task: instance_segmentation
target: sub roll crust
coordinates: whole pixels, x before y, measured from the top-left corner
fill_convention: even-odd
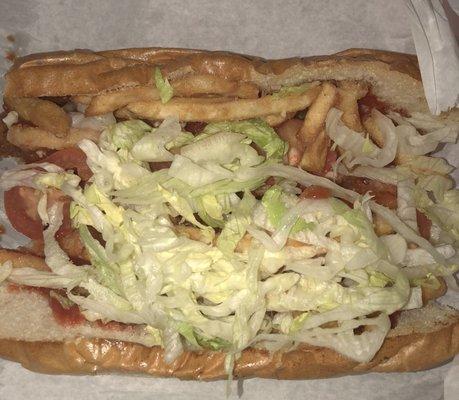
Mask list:
[[[3,130],[3,155],[33,157],[39,162],[55,162],[54,151],[74,150],[82,140],[97,143],[108,124],[141,119],[147,127],[157,128],[165,120],[176,117],[182,129],[193,135],[202,133],[208,124],[223,122],[235,123],[255,119],[266,129],[273,129],[287,143],[281,158],[284,163],[320,177],[332,177],[333,183],[362,195],[372,191],[375,202],[395,211],[397,207],[397,183],[376,183],[362,175],[338,176],[333,166],[346,156],[346,143],[333,144],[327,132],[329,123],[327,119],[333,108],[342,112],[341,121],[349,129],[373,140],[375,153],[383,148],[388,140],[378,129],[378,113],[406,118],[429,115],[430,125],[459,125],[459,112],[455,108],[435,118],[429,114],[416,57],[412,55],[365,49],[350,49],[333,55],[273,60],[231,53],[181,49],[145,48],[95,52],[84,50],[36,54],[17,59],[6,76],[4,110],[10,113]],[[26,368],[37,372],[89,374],[103,372],[143,373],[158,376],[205,380],[224,379],[229,374],[225,364],[226,352],[202,348],[193,351],[186,348],[173,362],[165,362],[163,348],[148,343],[145,324],[113,324],[82,319],[77,323],[58,323],[56,307],[65,314],[68,292],[40,293],[14,281],[11,274],[0,286],[0,356],[20,363]],[[330,348],[297,343],[292,347],[269,351],[257,345],[244,349],[236,359],[232,373],[236,378],[253,377],[284,379],[312,379],[368,372],[403,372],[427,369],[448,361],[459,352],[459,312],[434,302],[447,291],[444,279],[437,275],[438,286],[422,287],[422,307],[394,313],[391,317],[392,326],[380,348],[369,362],[357,362]],[[39,233],[31,247],[17,251],[0,249],[0,264],[11,262],[13,270],[26,267],[41,271],[52,272],[45,260],[46,253]],[[69,233],[58,231],[56,239],[71,259],[83,264],[91,261],[91,252],[83,249],[78,230]],[[179,223],[173,230],[177,235],[204,242],[203,229]],[[377,236],[395,234],[394,226],[376,214],[370,223]],[[170,147],[164,160],[148,162],[151,171],[167,168],[181,149]],[[301,186],[301,199],[328,199],[332,193]],[[434,234],[431,221],[420,224],[413,225],[414,232],[430,242]],[[256,240],[252,233],[241,237],[234,251],[244,255]],[[412,162],[413,158],[398,148],[392,162],[395,167]],[[86,160],[86,155],[78,153],[78,165],[62,164],[62,169],[76,171]],[[267,181],[251,192],[261,197],[273,184]],[[308,247],[306,242],[290,239],[285,243],[288,248]],[[166,100],[158,79],[170,86],[171,98]],[[324,257],[324,251],[316,246],[313,257]],[[87,164],[83,184],[92,179]],[[42,119],[49,109],[52,119]],[[212,240],[211,245],[218,243],[218,233]],[[36,203],[33,218],[38,220]],[[82,290],[74,296],[86,296]],[[27,317],[32,311],[38,318]],[[57,307],[53,295],[61,302]],[[20,231],[21,221],[14,225]]]

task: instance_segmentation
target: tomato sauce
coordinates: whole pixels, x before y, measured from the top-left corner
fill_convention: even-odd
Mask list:
[[[365,178],[349,176],[344,176],[340,178],[340,185],[345,188],[355,191],[362,195],[368,192],[374,196],[374,201],[379,204],[392,209],[397,209],[397,189],[395,185],[386,184],[378,181]]]
[[[396,112],[405,117],[410,117],[406,110],[393,108],[388,104],[382,101],[378,98],[370,91],[369,91],[366,96],[358,100],[358,104],[359,114],[362,120],[364,120],[370,116],[372,109],[376,109],[382,113],[386,114],[390,111]]]
[[[330,198],[332,195],[330,189],[319,186],[313,185],[312,185],[308,187],[305,187],[301,194],[298,196],[301,198],[306,199],[323,199]]]
[[[187,122],[185,126],[185,130],[195,135],[201,133],[204,129],[206,127],[207,123],[203,122]]]
[[[417,223],[420,235],[427,240],[431,239],[430,238],[431,233],[432,221],[423,213],[417,209],[416,210]]]

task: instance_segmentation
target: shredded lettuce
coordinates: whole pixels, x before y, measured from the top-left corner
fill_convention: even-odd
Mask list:
[[[374,112],[387,144],[381,149],[368,138],[345,127],[339,111],[332,109],[327,118],[327,132],[334,142],[345,150],[345,162],[335,172],[369,178],[397,186],[398,208],[396,213],[333,181],[281,163],[287,145],[262,120],[232,121],[208,124],[203,133],[194,136],[183,131],[178,119],[168,118],[156,129],[140,121],[123,122],[106,128],[97,143],[84,140],[78,146],[85,152],[93,177],[82,185],[76,174],[46,163],[17,168],[3,175],[1,185],[5,189],[23,184],[42,192],[37,212],[44,225],[45,259],[51,271],[0,265],[0,281],[67,290],[68,299],[78,305],[87,320],[115,321],[143,325],[150,334],[145,343],[164,346],[166,362],[172,362],[185,350],[202,348],[226,352],[225,367],[230,374],[240,352],[248,346],[261,346],[271,350],[307,343],[331,348],[358,362],[368,362],[379,349],[390,327],[389,315],[397,310],[421,307],[420,289],[409,285],[435,284],[435,276],[449,276],[459,268],[456,249],[459,238],[459,193],[446,176],[452,169],[447,163],[422,155],[420,149],[432,148],[433,144],[454,139],[454,134],[443,126],[421,135],[409,128],[396,128],[388,118]],[[45,196],[50,188],[60,190],[71,199],[70,216],[90,259],[90,265],[76,266],[60,247],[55,235],[62,222],[62,209]],[[436,241],[428,242],[417,233],[416,208],[426,214],[440,232]],[[330,189],[334,199],[300,199],[301,186],[315,185]],[[399,233],[377,237],[373,225],[373,212],[381,216]],[[417,149],[403,166],[389,167],[401,145]],[[157,68],[154,77],[163,102],[171,98],[172,90]],[[276,95],[283,96],[308,90],[309,84],[280,90]],[[149,162],[171,162],[170,167],[153,172]],[[398,130],[411,130],[404,143],[398,143]],[[265,180],[275,177],[275,183],[272,187]],[[361,334],[354,333],[357,327],[365,328]],[[416,243],[420,248],[412,249],[409,243]]]
[[[252,120],[229,122],[212,123],[206,126],[203,132],[205,134],[213,134],[219,132],[234,132],[242,134],[246,136],[250,139],[262,149],[264,150],[268,159],[277,160],[281,160],[286,150],[286,144],[278,136],[272,127],[271,127],[264,121],[260,119],[250,119]]]
[[[154,78],[156,87],[158,90],[160,95],[161,101],[164,104],[168,102],[173,96],[173,89],[168,80],[163,78],[163,76],[159,67],[155,67]]]

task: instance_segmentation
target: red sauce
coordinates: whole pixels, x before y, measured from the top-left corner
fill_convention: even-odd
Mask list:
[[[208,124],[204,122],[187,122],[185,126],[185,130],[193,134],[197,134],[202,132],[206,126]]]
[[[392,209],[397,209],[397,189],[395,185],[386,184],[378,181],[359,177],[346,176],[340,178],[340,185],[345,188],[353,190],[362,195],[368,192],[374,196],[374,201],[379,204]]]
[[[87,321],[80,311],[79,307],[75,304],[67,308],[63,307],[59,300],[52,296],[48,296],[49,304],[56,322],[63,326],[73,326],[81,324]]]
[[[53,314],[54,319],[62,326],[72,326],[84,323],[86,320],[80,311],[78,306],[75,304],[68,308],[64,308],[60,302],[56,298],[51,296],[50,293],[51,289],[39,287],[25,286],[21,285],[9,284],[7,290],[13,293],[22,292],[36,293],[43,296],[47,299]]]
[[[395,311],[395,312],[389,315],[390,320],[391,324],[391,329],[393,329],[397,326],[399,318],[400,318],[401,312],[402,311]]]
[[[358,106],[359,112],[361,119],[366,119],[371,113],[372,109],[376,109],[382,113],[386,114],[391,110],[396,112],[405,117],[410,117],[406,110],[393,108],[388,104],[384,102],[379,99],[370,91],[369,91],[366,96],[359,100],[358,101]]]
[[[337,158],[337,152],[330,149],[329,149],[327,154],[325,164],[323,173],[326,174],[332,170],[333,166],[336,162]]]
[[[27,292],[32,293],[36,293],[48,298],[50,289],[38,287],[34,287],[28,286],[18,285],[10,283],[9,285],[8,283],[7,289],[10,293]]]
[[[331,196],[331,191],[327,188],[322,187],[320,186],[312,185],[310,186],[305,188],[299,196],[300,198],[315,199],[323,199],[330,198]]]
[[[431,239],[430,238],[431,233],[432,221],[423,213],[417,209],[416,211],[417,223],[419,230],[420,235],[427,240]]]
[[[167,161],[163,162],[150,162],[149,164],[151,171],[158,171],[164,169],[169,169],[172,163],[173,162]]]

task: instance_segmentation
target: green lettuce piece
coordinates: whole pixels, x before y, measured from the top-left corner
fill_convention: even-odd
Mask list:
[[[218,337],[210,338],[205,337],[201,335],[195,331],[195,336],[196,340],[201,347],[212,350],[217,351],[229,349],[231,347],[231,343],[223,339]]]
[[[78,231],[82,242],[89,254],[91,263],[95,268],[97,272],[97,278],[103,285],[109,288],[119,296],[121,293],[117,276],[118,273],[116,264],[113,263],[108,260],[104,247],[95,239],[94,239],[86,225],[79,225]]]
[[[213,134],[219,132],[235,132],[245,135],[261,148],[264,150],[268,159],[281,160],[286,150],[286,143],[281,139],[279,137],[271,126],[261,119],[249,119],[251,120],[239,121],[230,121],[214,123],[207,125],[203,132],[205,134]]]
[[[369,280],[370,286],[375,287],[383,288],[387,286],[388,284],[393,283],[393,280],[382,273],[378,271],[370,271],[369,276]]]
[[[148,133],[150,133],[152,129],[149,125],[144,122],[140,120],[128,120],[112,125],[108,130],[108,141],[118,149],[131,150],[134,145],[143,137]]]
[[[160,95],[161,101],[163,104],[168,102],[173,96],[173,89],[168,80],[163,78],[161,71],[159,67],[156,67],[155,70],[154,75],[156,88],[158,89]]]
[[[262,203],[266,210],[269,222],[276,228],[279,228],[281,220],[287,211],[287,208],[285,204],[282,200],[283,190],[278,186],[273,186],[266,191],[262,199]],[[298,219],[292,228],[290,232],[292,235],[301,231],[310,229],[313,227],[313,223],[308,223],[301,218]]]

